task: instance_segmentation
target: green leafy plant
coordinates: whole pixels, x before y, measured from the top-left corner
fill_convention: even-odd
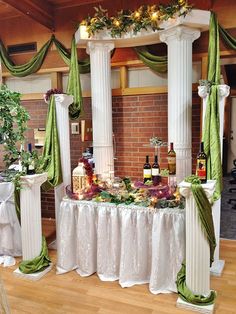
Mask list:
[[[0,89],[0,144],[4,144],[4,157],[3,159],[7,167],[8,167],[15,161],[19,158],[20,152],[20,144],[24,142],[24,133],[27,129],[27,122],[30,117],[28,113],[24,107],[20,103],[20,93],[9,90],[6,85],[2,85]]]

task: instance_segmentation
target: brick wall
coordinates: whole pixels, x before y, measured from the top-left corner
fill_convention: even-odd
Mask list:
[[[167,141],[168,136],[167,131],[167,94],[159,94],[157,95],[145,95],[133,96],[113,97],[113,128],[116,145],[115,159],[115,175],[121,177],[128,176],[134,179],[142,179],[142,168],[145,160],[145,156],[149,154],[151,162],[154,160],[154,149],[148,147],[149,139],[154,136],[160,137],[163,141]],[[26,135],[27,141],[34,143],[33,138],[33,128],[45,127],[47,111],[47,105],[42,101],[24,101],[23,104],[30,113],[31,118],[28,124],[29,128]],[[192,138],[193,144],[193,169],[195,172],[195,165],[196,155],[199,149],[200,133],[200,99],[197,94],[193,94],[193,108],[192,112],[193,134]],[[92,142],[81,142],[80,135],[71,135],[70,141],[71,149],[71,163],[72,169],[76,166],[79,158],[86,147],[91,146]],[[43,217],[55,218],[54,201],[54,191],[42,192],[42,213]],[[84,98],[84,113],[81,119],[91,119],[91,98]],[[159,162],[162,168],[167,168],[167,147],[162,147]],[[3,168],[2,158],[0,152],[0,168]]]

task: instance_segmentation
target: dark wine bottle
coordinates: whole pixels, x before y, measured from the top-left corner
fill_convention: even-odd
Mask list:
[[[143,179],[144,183],[150,180],[151,182],[152,176],[151,166],[149,162],[149,157],[147,154],[146,159],[146,161],[143,167]]]
[[[174,146],[172,141],[170,144],[170,150],[168,152],[168,166],[169,174],[171,175],[175,175],[176,173],[176,154],[174,150]]]
[[[201,181],[201,183],[206,183],[207,181],[207,156],[204,151],[204,144],[202,141],[200,145],[200,150],[197,156],[197,162],[196,171],[196,175],[198,176]]]
[[[27,174],[30,175],[35,174],[35,168],[34,161],[32,157],[32,145],[30,142],[28,145],[29,159],[28,158]]]
[[[153,184],[154,186],[158,185],[161,181],[160,171],[160,167],[158,163],[158,158],[156,154],[155,156],[154,163],[152,165],[152,178]]]

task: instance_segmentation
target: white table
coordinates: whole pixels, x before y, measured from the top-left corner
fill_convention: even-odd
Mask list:
[[[14,201],[14,184],[10,182],[2,182],[0,185],[0,255],[15,256],[21,256],[22,252],[21,241],[21,230],[19,222],[17,216]]]
[[[88,276],[96,272],[101,280],[108,281],[119,280],[121,287],[127,287],[137,284],[149,283],[149,289],[153,294],[176,292],[176,275],[185,257],[185,217],[184,210],[167,208],[154,210],[148,208],[129,205],[116,205],[108,203],[97,203],[89,201],[75,201],[64,198],[59,209],[57,220],[57,273],[61,274],[75,269],[82,276]]]

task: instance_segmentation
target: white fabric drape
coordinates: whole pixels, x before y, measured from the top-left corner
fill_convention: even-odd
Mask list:
[[[22,252],[21,243],[21,230],[19,222],[17,217],[16,212],[14,201],[14,184],[10,182],[2,182],[0,185],[0,255],[21,256]]]
[[[161,293],[176,292],[176,275],[180,268],[185,256],[185,219],[184,210],[167,208],[154,210],[136,206],[116,205],[108,203],[98,203],[87,201],[76,201],[64,199],[58,212],[57,227],[57,273],[61,274],[75,269],[82,276],[88,276],[96,272],[101,280],[108,281],[119,280],[121,287],[127,287],[137,284],[149,283],[149,290],[155,294]]]

